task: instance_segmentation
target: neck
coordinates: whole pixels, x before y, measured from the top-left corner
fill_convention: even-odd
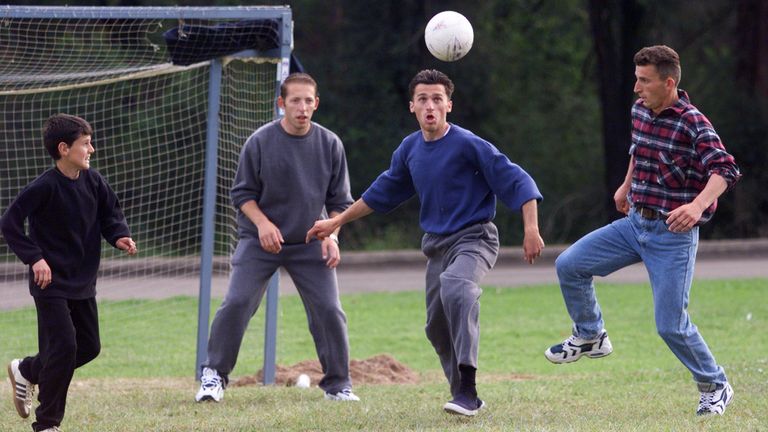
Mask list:
[[[64,165],[64,164],[57,160],[56,166],[59,171],[65,176],[69,178],[74,180],[79,178],[80,173],[80,169]]]
[[[674,105],[678,102],[679,98],[678,91],[677,93],[677,88],[674,88],[668,95],[664,100],[660,107],[657,110],[653,110],[654,114],[657,115],[661,113],[664,110]]]
[[[446,135],[450,127],[450,126],[447,122],[441,127],[434,131],[429,131],[422,128],[422,134],[425,141],[434,141],[443,137]]]
[[[295,128],[283,117],[280,122],[280,124],[284,131],[290,135],[299,136],[306,136],[309,132],[311,127],[311,123],[307,124],[306,128]]]

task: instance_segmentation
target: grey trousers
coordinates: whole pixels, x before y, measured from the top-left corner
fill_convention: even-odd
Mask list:
[[[459,365],[467,365],[477,368],[479,333],[479,298],[483,291],[477,284],[495,264],[498,254],[499,244],[497,227],[491,222],[470,226],[449,235],[424,234],[422,241],[422,250],[428,259],[426,275],[426,309],[427,317],[425,331],[438,356],[454,397],[458,394],[460,382]]]
[[[351,386],[349,371],[349,354],[346,317],[340,303],[335,269],[328,268],[321,256],[321,244],[318,240],[307,244],[284,245],[279,254],[271,254],[262,249],[257,238],[241,238],[232,257],[232,269],[227,293],[213,320],[208,345],[208,359],[203,365],[217,370],[227,383],[229,373],[233,370],[248,323],[257,310],[264,295],[269,278],[278,268],[283,267],[290,275],[304,304],[309,327],[324,375],[318,386],[328,392],[334,393]]]

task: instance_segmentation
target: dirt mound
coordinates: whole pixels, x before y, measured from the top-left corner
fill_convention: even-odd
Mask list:
[[[402,384],[417,383],[419,379],[418,374],[388,354],[380,354],[364,360],[350,360],[350,373],[353,384]],[[300,374],[305,374],[309,376],[313,387],[324,377],[318,360],[306,360],[291,366],[276,366],[275,385],[293,386]],[[263,381],[263,370],[259,370],[256,375],[243,377],[233,381],[230,385],[237,386],[260,385]]]

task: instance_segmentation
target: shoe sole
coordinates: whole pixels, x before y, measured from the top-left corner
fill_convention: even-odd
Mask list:
[[[218,400],[212,396],[208,395],[206,395],[199,399],[196,399],[197,402],[213,402],[217,403],[220,402],[220,399]]]
[[[16,396],[16,385],[17,385],[13,371],[12,364],[7,365],[7,370],[11,385],[12,396],[13,398],[14,406],[18,414],[23,418],[28,418],[30,414],[26,409],[24,402],[19,400]],[[22,405],[18,405],[21,401]]]
[[[443,409],[448,413],[454,415],[475,416],[479,410],[484,404],[479,408],[475,410],[468,410],[464,408],[459,405],[449,402],[444,405]]]

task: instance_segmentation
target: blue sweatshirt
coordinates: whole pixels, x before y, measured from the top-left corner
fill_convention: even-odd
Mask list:
[[[47,170],[25,187],[4,213],[1,224],[2,233],[9,247],[29,269],[30,275],[29,285],[31,295],[37,297],[59,297],[71,299],[84,299],[94,297],[97,273],[100,263],[102,235],[113,247],[119,238],[131,235],[115,194],[100,174],[92,169],[81,171],[79,177],[74,180],[67,177],[54,167]],[[52,271],[52,283],[42,290],[35,284],[31,266],[43,257]],[[29,224],[29,235],[24,230],[25,219]]]
[[[492,220],[495,216],[496,196],[511,210],[520,210],[523,204],[533,199],[541,200],[542,196],[530,175],[511,161],[494,146],[471,132],[452,123],[449,132],[442,138],[427,142],[420,131],[415,132],[405,138],[393,154],[390,168],[381,174],[363,194],[362,199],[374,211],[385,213],[394,209],[416,193],[421,201],[420,226],[427,233],[445,235],[453,233],[467,226]]]

